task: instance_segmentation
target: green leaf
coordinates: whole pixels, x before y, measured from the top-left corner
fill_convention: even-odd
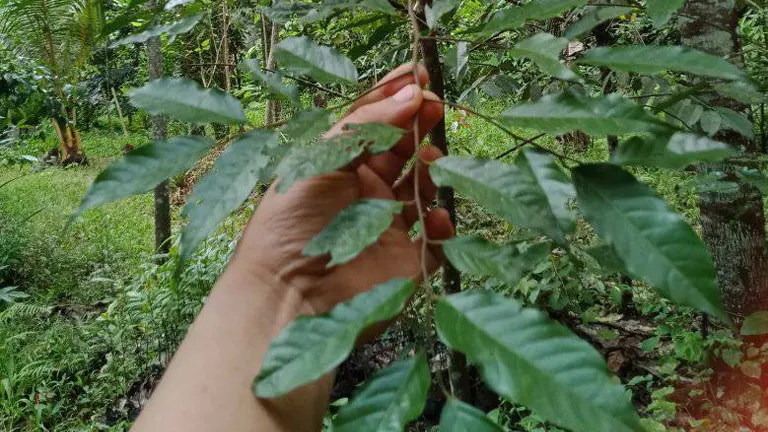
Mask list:
[[[706,110],[702,115],[699,121],[702,129],[708,136],[712,137],[720,130],[722,122],[722,118],[716,111],[710,110]]]
[[[509,51],[511,55],[525,57],[531,59],[546,73],[562,80],[572,81],[578,78],[576,74],[560,62],[560,55],[568,45],[568,39],[564,38],[558,38],[548,33],[537,33],[531,37],[518,42],[513,49]]]
[[[768,312],[760,311],[761,312],[756,312],[746,317],[742,325],[741,331],[741,335],[746,336],[754,336],[768,334]]]
[[[443,60],[447,67],[453,71],[455,77],[458,81],[465,75],[469,58],[468,43],[464,41],[460,41],[448,50]]]
[[[750,185],[756,188],[764,195],[768,195],[768,178],[760,170],[753,168],[742,168],[736,172],[737,176],[745,183]]]
[[[178,120],[201,124],[213,122],[222,124],[241,123],[247,123],[248,120],[239,101],[231,95],[217,89],[204,89],[196,82],[184,79],[178,79],[162,78],[148,83],[140,88],[132,89],[129,93],[132,105],[145,110],[152,115],[167,115]]]
[[[243,64],[250,73],[252,79],[262,84],[267,88],[269,92],[281,98],[300,104],[299,88],[295,86],[282,84],[282,74],[275,72],[262,72],[259,59],[248,59],[243,61]]]
[[[547,243],[542,243],[531,246],[526,249],[521,248],[519,244],[496,245],[481,237],[458,237],[446,241],[443,246],[444,253],[450,262],[460,271],[467,274],[480,277],[491,276],[510,286],[516,286],[522,277],[529,273],[535,266],[548,258],[551,250],[551,245]]]
[[[577,63],[608,67],[616,71],[646,74],[655,74],[668,70],[731,80],[739,80],[744,78],[744,73],[736,66],[719,57],[689,48],[678,46],[631,45],[626,46],[600,47],[587,51]]]
[[[581,17],[578,21],[570,25],[566,30],[565,37],[569,39],[574,39],[584,34],[589,32],[603,22],[611,20],[621,16],[630,14],[633,10],[629,7],[613,6],[604,6],[602,7],[590,7],[588,12]]]
[[[621,143],[612,156],[611,161],[616,164],[625,165],[650,166],[671,169],[681,169],[697,162],[713,162],[720,161],[736,153],[736,150],[727,144],[694,134],[678,132],[670,136],[656,136],[634,137]]]
[[[339,83],[356,84],[359,75],[353,63],[345,56],[332,48],[318,45],[306,37],[291,37],[283,40],[275,47],[275,57],[278,63],[284,68],[299,74],[307,74],[319,82],[326,83]]]
[[[723,310],[714,267],[711,257],[697,235],[687,223],[648,187],[640,183],[630,174],[618,166],[607,164],[582,165],[574,170],[574,179],[581,209],[585,217],[593,226],[600,237],[614,246],[617,254],[622,260],[631,274],[641,278],[678,304],[689,306],[727,320],[727,316]]]
[[[384,123],[366,123],[362,124],[349,124],[345,126],[345,130],[358,132],[357,133],[346,137],[354,137],[362,140],[362,144],[368,147],[369,152],[373,154],[378,154],[387,152],[393,148],[405,135],[406,131],[400,128]]]
[[[610,273],[617,273],[627,275],[629,274],[623,261],[618,256],[613,246],[611,245],[600,245],[588,249],[586,252],[596,260],[602,269]]]
[[[597,136],[626,134],[644,132],[662,132],[669,128],[662,121],[650,115],[639,105],[616,94],[595,98],[573,93],[563,93],[543,97],[539,101],[515,106],[502,113],[502,119],[513,126],[532,129],[558,135],[575,130],[580,130],[588,134]]]
[[[254,130],[245,134],[232,143],[217,160],[210,172],[203,177],[195,187],[183,211],[184,216],[189,217],[189,221],[182,231],[180,244],[181,268],[194,251],[199,243],[213,232],[221,221],[244,202],[258,182],[268,180],[268,168],[273,154],[276,150],[278,141],[275,133],[264,130]]]
[[[186,33],[193,29],[197,23],[205,16],[205,12],[200,14],[188,15],[177,22],[170,24],[156,26],[138,34],[131,35],[112,43],[109,48],[113,48],[132,43],[144,43],[154,37],[158,37],[164,34],[169,35],[169,41],[173,42],[175,36]]]
[[[373,324],[389,320],[400,313],[414,290],[414,283],[408,279],[395,279],[356,296],[351,300],[340,304],[327,314],[320,316],[303,316],[290,323],[273,341],[265,357],[259,374],[254,381],[254,392],[258,397],[267,398],[278,397],[323,376],[342,363],[352,350],[360,333]]]
[[[525,309],[516,301],[490,291],[467,292],[440,298],[436,306],[435,319],[438,335],[451,348],[465,353],[470,361],[478,366],[485,382],[495,391],[513,402],[525,405],[546,420],[575,431],[596,432],[641,431],[629,397],[622,387],[612,381],[607,366],[598,352],[588,343],[580,339],[563,326],[548,319],[544,313],[534,309]]]
[[[501,428],[488,418],[486,414],[476,408],[452,397],[447,400],[441,415],[439,430],[441,432],[504,432]]]
[[[766,96],[758,90],[756,86],[749,82],[743,81],[736,81],[732,82],[724,83],[714,85],[715,90],[720,94],[746,104],[753,105],[764,103],[766,100]]]
[[[381,153],[387,151],[398,142],[404,131],[398,128],[377,123],[367,123],[369,124],[351,125],[346,130],[353,132],[336,136],[327,140],[322,140],[309,147],[294,146],[286,157],[281,161],[276,170],[276,174],[280,177],[276,190],[280,193],[287,191],[294,182],[311,177],[329,173],[345,166],[361,155],[367,147],[374,153]]]
[[[370,11],[375,12],[381,12],[390,15],[397,15],[398,13],[396,9],[386,0],[364,0],[359,3],[359,6]]]
[[[353,398],[351,403],[341,408],[333,422],[333,432],[400,432],[404,430],[407,423],[418,418],[424,409],[431,382],[430,371],[425,355],[420,354],[409,359],[398,361],[374,374],[362,390]]]
[[[518,158],[514,167],[497,161],[469,158],[447,157],[441,158],[430,166],[430,173],[437,186],[453,186],[458,192],[473,199],[499,216],[518,226],[542,231],[559,242],[564,241],[566,225],[568,221],[566,214],[562,213],[560,205],[573,195],[573,188],[567,184],[567,178],[563,173],[557,174],[557,169],[548,159],[536,153],[527,153]]]
[[[279,2],[274,2],[271,7],[261,6],[260,10],[269,20],[280,24],[284,24],[291,20],[293,16],[298,15],[299,17],[303,17],[315,9],[316,5],[297,1],[293,2],[281,1]]]
[[[299,113],[281,129],[281,133],[286,136],[291,143],[295,146],[307,144],[311,142],[330,129],[333,125],[333,113],[323,109],[313,108]]]
[[[569,9],[587,4],[588,0],[536,0],[521,6],[508,8],[500,11],[496,13],[482,30],[482,34],[491,34],[502,31],[518,28],[525,24],[528,20],[542,20],[557,17]]]
[[[455,8],[459,5],[459,0],[436,0],[431,3],[426,5],[425,12],[425,18],[430,29],[434,29],[441,17]]]
[[[170,0],[165,4],[164,9],[167,11],[172,9],[175,7],[183,5],[190,3],[191,3],[195,0]]]
[[[99,174],[83,199],[77,212],[73,217],[90,208],[133,195],[148,192],[163,181],[179,173],[189,169],[214,145],[213,141],[200,137],[191,136],[187,137],[174,137],[165,142],[156,142],[132,151]]]
[[[754,127],[751,121],[743,114],[728,108],[722,107],[715,107],[715,109],[722,118],[722,128],[732,130],[750,139],[754,139]]]
[[[368,247],[377,242],[382,233],[392,224],[394,215],[400,213],[403,208],[403,202],[377,199],[362,199],[340,212],[332,222],[306,246],[303,252],[304,256],[319,256],[331,253],[332,260],[327,264],[328,268],[351,261]]]
[[[677,11],[685,4],[685,0],[646,0],[647,13],[657,28],[661,27],[668,22],[672,15]]]

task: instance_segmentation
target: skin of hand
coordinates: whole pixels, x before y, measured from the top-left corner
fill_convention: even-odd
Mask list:
[[[273,185],[263,199],[248,225],[228,268],[220,278],[149,402],[134,426],[135,431],[319,431],[334,378],[331,374],[278,399],[264,400],[253,396],[251,386],[273,337],[296,316],[323,313],[358,294],[396,277],[421,278],[421,239],[411,239],[408,232],[419,219],[414,194],[414,172],[401,173],[415,150],[411,128],[416,117],[422,138],[443,118],[443,106],[434,94],[421,88],[429,81],[423,66],[418,67],[419,85],[415,85],[412,65],[403,65],[386,76],[375,90],[359,100],[326,136],[341,134],[345,125],[373,122],[387,123],[409,131],[390,152],[361,158],[352,165],[336,172],[295,183],[287,193],[277,194]],[[405,201],[404,210],[376,242],[350,263],[327,269],[328,257],[303,257],[302,252],[306,245],[331,222],[340,211],[363,197]],[[434,198],[437,189],[429,177],[426,164],[441,157],[441,152],[432,145],[420,149],[419,181],[421,201],[428,205]],[[426,210],[425,229],[430,240],[443,240],[453,236],[453,228],[446,210]],[[431,272],[437,269],[443,259],[439,246],[430,245],[424,265]]]

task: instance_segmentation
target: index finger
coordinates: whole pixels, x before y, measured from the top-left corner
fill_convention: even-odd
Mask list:
[[[373,90],[358,99],[344,115],[345,118],[361,107],[378,102],[394,95],[401,89],[407,85],[415,83],[415,78],[413,72],[413,65],[409,63],[400,66],[389,73],[376,84]],[[419,79],[419,83],[422,88],[429,82],[429,75],[424,65],[420,64],[416,66]]]

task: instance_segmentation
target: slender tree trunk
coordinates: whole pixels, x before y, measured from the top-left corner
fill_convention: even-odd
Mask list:
[[[699,195],[699,204],[703,238],[716,264],[720,288],[726,309],[737,323],[753,312],[768,309],[768,264],[765,253],[766,235],[763,202],[760,192],[750,185],[741,183],[736,190],[725,192],[706,192]],[[732,0],[688,0],[684,8],[685,14],[678,19],[683,44],[722,57],[727,57],[739,62],[740,43],[736,30],[739,16]],[[721,131],[716,135],[716,139],[745,149],[748,154],[754,154],[757,149],[756,142],[731,131]],[[704,98],[710,106],[725,107],[744,113],[748,112],[749,107],[734,100],[713,94]],[[739,182],[735,173],[739,166],[726,163],[706,166],[702,170],[717,170],[725,173],[728,181]]]
[[[169,183],[166,179],[156,187],[154,191],[155,223],[155,244],[156,252],[160,254],[167,254],[170,250],[171,226]],[[162,52],[162,43],[160,37],[155,37],[147,40],[146,47],[148,63],[149,80],[154,80],[163,77],[164,73],[164,60]],[[168,120],[163,116],[152,116],[151,120],[152,124],[153,138],[156,141],[163,141],[167,139]],[[156,0],[149,0],[146,7],[153,9],[156,5]]]
[[[276,66],[276,62],[274,56],[274,48],[279,41],[280,26],[276,23],[272,23],[271,25],[269,49],[269,53],[267,57],[266,68],[270,70],[274,70]],[[279,121],[281,117],[282,106],[280,101],[272,99],[267,102],[267,106],[265,118],[265,123],[268,124]]]
[[[442,100],[445,95],[443,66],[441,62],[438,46],[434,39],[421,39],[421,47],[424,60],[430,79],[430,90]],[[466,357],[461,353],[452,351],[450,361],[450,377],[451,386],[456,397],[470,404],[474,401]],[[446,293],[453,294],[461,291],[461,279],[459,271],[449,262],[445,262],[443,269],[443,288]],[[449,187],[443,187],[438,190],[438,205],[444,208],[449,212],[451,220],[455,227],[457,223],[454,189]],[[449,155],[449,147],[446,134],[446,125],[444,117],[430,132],[431,143],[440,149],[445,155]],[[426,29],[422,23],[426,22],[422,12],[420,12],[420,31],[424,33]],[[425,9],[425,0],[420,0],[420,11]]]

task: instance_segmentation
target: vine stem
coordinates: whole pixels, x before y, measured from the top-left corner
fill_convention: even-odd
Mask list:
[[[431,303],[435,301],[434,294],[429,284],[429,273],[426,266],[426,262],[428,251],[429,239],[426,227],[424,207],[420,193],[420,160],[419,156],[420,148],[420,135],[417,112],[414,116],[412,124],[412,129],[414,144],[414,154],[416,159],[414,165],[414,194],[421,231],[422,238],[420,256],[420,263],[424,288],[428,295]],[[413,64],[412,72],[416,86],[421,87],[420,79],[418,69],[420,42],[420,34],[418,20],[415,13],[413,0],[409,0],[408,11],[412,23],[413,31],[412,64]]]

